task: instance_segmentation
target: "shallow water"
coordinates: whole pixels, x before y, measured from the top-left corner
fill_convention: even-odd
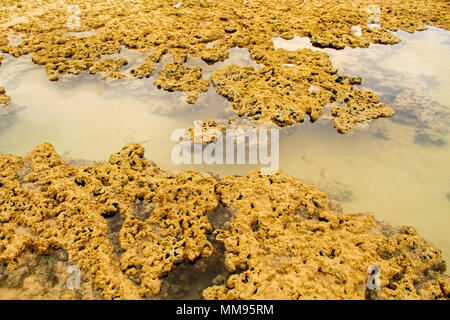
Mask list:
[[[414,225],[430,241],[443,250],[446,260],[450,261],[450,237],[447,232],[450,226],[450,173],[449,169],[450,151],[449,143],[450,79],[450,33],[430,27],[430,30],[414,34],[398,32],[403,41],[395,46],[372,45],[369,49],[314,49],[328,52],[334,64],[343,73],[362,77],[364,81],[361,87],[373,90],[380,96],[382,101],[394,107],[398,113],[391,119],[378,119],[347,135],[338,134],[333,127],[331,119],[326,117],[314,124],[307,123],[280,130],[280,167],[287,173],[317,185],[342,204],[344,211],[371,211],[380,220],[385,220],[395,225]],[[256,165],[175,165],[171,160],[171,151],[177,142],[169,140],[174,129],[190,127],[195,120],[224,119],[234,115],[227,100],[216,94],[214,88],[201,95],[196,105],[185,104],[185,94],[160,91],[151,84],[156,77],[146,79],[100,80],[101,76],[85,73],[76,77],[66,76],[56,83],[48,81],[43,68],[32,64],[29,56],[16,59],[7,57],[0,69],[0,83],[12,99],[12,104],[0,112],[0,153],[26,154],[35,146],[45,141],[52,143],[59,154],[67,157],[102,161],[129,142],[138,142],[146,148],[146,156],[163,168],[173,170],[190,168],[222,174],[245,174],[248,170],[260,168]],[[187,65],[202,65],[206,80],[214,69],[231,63],[258,66],[250,60],[247,50],[233,48],[227,61],[210,66],[199,59],[188,58]],[[274,39],[275,46],[292,50],[311,46],[308,40],[297,38],[290,40]],[[145,59],[145,54],[124,49],[114,57],[123,56],[129,59],[128,71]],[[171,57],[167,57],[158,66],[159,71]]]

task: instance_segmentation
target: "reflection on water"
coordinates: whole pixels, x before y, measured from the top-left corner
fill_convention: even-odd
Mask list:
[[[383,101],[395,108],[397,112],[393,118],[373,121],[369,126],[346,135],[337,134],[328,117],[313,124],[307,123],[280,130],[280,166],[287,173],[319,186],[342,204],[344,211],[370,211],[375,213],[377,218],[398,225],[415,225],[424,236],[444,251],[445,259],[450,262],[449,212],[450,206],[450,173],[448,166],[450,155],[448,126],[450,105],[449,79],[450,69],[450,37],[448,32],[431,28],[430,30],[414,34],[398,32],[403,41],[395,46],[372,45],[369,49],[314,49],[328,52],[333,62],[343,73],[364,78],[361,87],[375,91]],[[59,153],[67,157],[102,161],[129,141],[141,143],[146,149],[148,157],[165,169],[183,169],[190,168],[213,172],[220,175],[231,174],[243,174],[259,167],[248,165],[176,165],[171,162],[170,154],[175,142],[170,141],[171,133],[178,128],[186,128],[199,119],[225,119],[233,114],[229,103],[212,89],[201,96],[195,105],[186,105],[184,93],[167,93],[151,85],[156,76],[148,79],[136,79],[128,76],[124,79],[100,81],[99,77],[85,73],[76,77],[65,76],[59,82],[49,82],[42,67],[31,64],[30,57],[15,59],[8,57],[0,69],[0,83],[11,97],[13,103],[8,110],[0,114],[0,152],[24,155],[36,145],[45,141],[51,142]],[[233,63],[258,67],[250,58],[246,50],[235,48],[230,50],[230,58],[224,62],[208,65],[199,59],[188,58],[187,65],[201,65],[205,72],[203,78],[208,79],[213,69]],[[290,40],[274,39],[275,46],[291,50],[311,46],[308,39],[296,38]],[[121,53],[108,58],[125,57],[130,61],[125,72],[144,60],[146,55],[122,49]],[[158,67],[159,71],[171,56],[167,56]]]
[[[347,48],[343,50],[325,49],[314,48],[311,44],[309,38],[294,37],[291,41],[280,38],[274,38],[274,45],[276,49],[296,50],[302,48],[307,48],[328,53],[335,66],[339,68],[339,72],[354,76],[362,76],[363,84],[359,87],[372,90],[378,94],[384,103],[388,104],[396,110],[396,116],[391,120],[416,128],[415,141],[421,143],[442,145],[446,143],[450,121],[450,92],[448,88],[450,69],[450,38],[447,31],[433,28],[428,31],[411,34],[402,31],[396,32],[403,40],[400,44],[392,46],[380,45],[371,45],[369,49]]]

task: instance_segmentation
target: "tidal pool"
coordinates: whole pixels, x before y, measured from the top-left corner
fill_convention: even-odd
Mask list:
[[[312,49],[328,52],[339,72],[364,78],[361,88],[374,90],[382,100],[397,111],[393,118],[376,120],[347,135],[338,134],[333,126],[331,117],[325,115],[315,124],[307,122],[280,130],[280,168],[289,174],[316,185],[328,193],[331,199],[339,201],[346,212],[373,212],[378,220],[385,220],[394,225],[415,225],[423,236],[441,249],[446,260],[450,261],[450,237],[448,233],[450,225],[450,153],[448,128],[450,123],[450,33],[432,27],[426,31],[413,34],[398,32],[403,41],[396,46],[373,45],[366,49]],[[30,56],[17,59],[7,56],[0,69],[0,82],[12,100],[12,104],[0,111],[0,153],[24,155],[37,145],[46,141],[52,143],[60,155],[69,158],[105,161],[109,155],[131,142],[141,143],[146,149],[146,157],[154,161],[162,168],[171,170],[194,169],[211,172],[219,175],[242,174],[260,167],[256,165],[175,165],[171,159],[171,152],[176,143],[170,139],[174,130],[191,126],[195,120],[222,119],[232,116],[237,117],[227,100],[217,94],[212,86],[208,92],[201,95],[195,105],[187,104],[183,93],[172,93],[157,89],[151,84],[157,76],[147,79],[126,78],[121,80],[103,80],[97,75],[63,76],[59,82],[49,82],[44,69],[32,63]],[[247,50],[235,48],[230,51],[230,58],[222,63],[208,65],[199,59],[189,58],[186,64],[202,66],[206,80],[214,69],[231,64],[259,66],[251,62]],[[293,50],[311,46],[308,39],[296,38],[289,40],[274,38],[275,47]],[[126,72],[143,61],[146,55],[124,49],[118,55],[130,60]],[[166,56],[159,66],[159,70],[171,58]]]

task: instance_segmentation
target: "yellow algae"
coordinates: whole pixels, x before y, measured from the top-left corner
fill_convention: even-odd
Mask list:
[[[197,129],[194,124],[194,126],[189,126],[187,129],[186,137],[179,137],[182,138],[186,138],[191,141],[196,143],[198,142],[204,144],[209,144],[215,142],[227,128],[224,124],[220,124],[224,121],[217,121],[213,119],[208,120],[200,121],[200,125]]]
[[[193,261],[200,256],[209,256],[213,250],[204,233],[212,230],[205,213],[216,208],[218,203],[214,188],[216,182],[210,175],[189,171],[173,174],[162,171],[143,159],[143,148],[138,145],[129,145],[119,152],[112,155],[108,163],[79,168],[68,166],[58,156],[50,144],[42,144],[23,158],[9,155],[0,157],[1,176],[0,189],[1,200],[0,215],[1,227],[0,260],[12,270],[18,266],[20,258],[28,251],[46,254],[52,249],[65,249],[71,259],[93,279],[93,283],[103,292],[103,297],[107,299],[134,299],[146,297],[159,292],[161,283],[160,278],[169,272],[175,264],[184,260]],[[124,219],[120,234],[120,258],[115,254],[109,235],[107,217],[119,215]],[[134,216],[135,204],[142,199],[151,202],[155,207],[148,219],[142,222]],[[17,233],[19,227],[26,228],[29,234]]]
[[[161,279],[183,261],[200,262],[199,258],[214,256],[217,252],[207,236],[214,232],[226,248],[225,264],[229,277],[225,284],[208,287],[203,294],[207,299],[309,298],[378,299],[432,299],[449,298],[449,282],[440,250],[426,242],[412,226],[397,230],[377,222],[370,213],[339,214],[331,210],[326,194],[314,187],[281,173],[262,177],[258,170],[241,177],[226,177],[218,181],[209,174],[193,171],[166,172],[144,158],[144,150],[139,144],[130,144],[111,156],[108,162],[77,167],[59,157],[49,143],[38,146],[26,156],[5,155],[0,157],[0,260],[11,279],[1,284],[6,297],[25,291],[27,296],[70,298],[138,299],[157,298],[161,290]],[[84,274],[83,290],[74,295],[63,288],[60,272],[70,264],[78,265]],[[57,260],[59,268],[44,274],[57,274],[58,283],[50,286],[37,275],[43,274],[39,263],[29,261],[31,253],[35,260],[54,256],[55,250],[68,253],[66,258]],[[366,291],[367,268],[374,265],[381,269],[381,288],[378,292]],[[218,215],[215,231],[208,218],[214,212]],[[31,268],[30,279],[23,279],[23,268]],[[217,224],[224,217],[230,216],[231,222]],[[228,212],[221,209],[222,204]]]
[[[234,272],[223,285],[207,288],[203,294],[206,299],[431,299],[448,299],[450,295],[450,278],[443,274],[445,266],[440,250],[426,242],[413,227],[404,227],[398,230],[377,222],[372,214],[364,213],[338,214],[330,210],[326,195],[315,187],[306,185],[295,179],[280,173],[272,176],[261,176],[257,170],[242,177],[224,177],[217,188],[222,203],[235,212],[228,228],[216,231],[218,240],[224,243],[226,251],[225,263],[228,270]],[[378,266],[381,276],[381,290],[368,290],[366,286],[367,269],[372,266]]]
[[[379,1],[357,0],[352,2],[335,0],[306,1],[302,0],[283,1],[274,5],[272,0],[229,0],[225,1],[189,0],[175,6],[173,1],[131,1],[113,0],[108,2],[96,0],[68,1],[23,1],[20,6],[13,5],[10,1],[2,0],[0,4],[3,9],[0,13],[0,50],[15,57],[31,54],[34,62],[45,67],[49,80],[57,80],[63,74],[78,74],[86,70],[101,68],[107,77],[120,77],[116,63],[101,63],[102,56],[119,52],[121,46],[149,53],[148,59],[131,73],[138,77],[149,77],[163,54],[170,53],[174,58],[174,64],[167,64],[154,84],[169,91],[180,91],[188,93],[188,103],[196,103],[198,94],[208,90],[208,81],[201,79],[202,69],[183,66],[187,56],[199,57],[209,63],[223,61],[228,58],[230,49],[237,46],[248,49],[253,60],[269,69],[282,70],[282,59],[274,59],[273,36],[291,40],[294,36],[309,37],[313,45],[340,49],[346,47],[368,47],[370,43],[393,44],[401,41],[391,31],[404,30],[410,32],[426,29],[426,25],[449,29],[449,3],[444,0],[426,1],[411,0],[395,1]],[[279,126],[294,123],[307,112],[313,120],[320,118],[322,105],[317,105],[316,99],[311,99],[307,86],[296,90],[300,105],[294,104],[277,90],[271,94],[282,102],[271,116],[266,112],[262,118],[272,118]],[[346,132],[363,120],[392,115],[392,111],[383,106],[375,107],[366,101],[358,100],[357,110],[364,108],[365,112],[339,111],[335,123],[340,132]],[[226,88],[218,88],[219,92],[236,91],[238,79],[219,79],[220,72],[216,76],[216,82],[226,82]],[[336,86],[333,82],[331,87],[320,89],[331,90],[333,95],[344,96],[349,92],[347,86]],[[305,65],[303,72],[330,71],[326,57],[323,66]],[[16,45],[11,45],[8,40],[9,33],[23,35],[24,40]],[[310,51],[300,50],[291,54],[303,58],[313,59],[317,56]],[[253,102],[252,92],[239,88],[242,100]],[[260,110],[248,110],[248,106],[242,104],[242,109],[236,110],[240,114],[251,114]],[[284,76],[279,73],[271,79],[277,83]],[[87,36],[65,36],[74,31]],[[78,13],[68,10],[77,5]],[[272,109],[271,102],[262,101]],[[360,32],[354,33],[355,27],[359,28]],[[351,103],[344,108],[352,109]]]
[[[1,86],[0,87],[0,107],[3,107],[9,105],[10,101],[10,97],[6,95],[6,93],[5,89]],[[5,58],[2,56],[0,56],[0,66]]]
[[[119,59],[105,59],[95,63],[90,69],[89,67],[89,72],[92,74],[102,73],[104,75],[102,76],[118,79],[124,78],[124,74],[119,71],[121,67],[125,66],[128,62],[125,58],[121,58]]]
[[[213,230],[226,249],[226,275],[203,293],[206,299],[448,299],[450,289],[441,252],[422,238],[413,227],[394,229],[376,221],[373,215],[365,213],[340,214],[340,204],[328,200],[324,193],[282,173],[272,176],[261,176],[256,171],[242,177],[227,177],[221,180],[197,171],[166,172],[145,159],[142,146],[132,143],[111,156],[109,162],[79,166],[60,158],[50,144],[42,144],[25,157],[10,155],[0,156],[0,262],[4,265],[0,277],[0,296],[5,297],[80,299],[147,299],[164,293],[163,278],[184,261],[192,262],[201,271],[203,260],[217,253],[210,239]],[[312,122],[318,120],[329,106],[336,130],[345,134],[367,120],[392,116],[394,111],[371,92],[355,88],[363,79],[342,74],[332,64],[328,54],[307,49],[292,51],[274,50],[273,38],[308,37],[315,46],[339,49],[347,47],[368,47],[371,43],[394,44],[401,40],[390,31],[405,30],[412,33],[429,25],[449,29],[449,1],[438,0],[424,3],[416,0],[389,1],[284,1],[275,5],[269,1],[225,1],[191,0],[175,6],[173,1],[23,1],[19,6],[0,0],[0,51],[18,57],[30,54],[34,63],[44,66],[49,80],[57,81],[64,74],[79,74],[84,71],[110,78],[123,78],[122,67],[128,63],[125,58],[111,59],[103,56],[120,53],[122,47],[145,53],[147,57],[143,64],[132,68],[131,75],[137,78],[150,78],[165,55],[173,59],[162,68],[153,85],[164,90],[186,92],[188,103],[195,103],[199,95],[210,88],[201,67],[185,65],[189,56],[202,59],[210,64],[226,60],[234,46],[247,49],[253,62],[262,65],[261,69],[233,65],[216,69],[210,78],[217,92],[228,99],[237,115],[256,121],[271,121],[281,127],[304,121],[307,114]],[[427,113],[411,111],[411,101],[424,104],[430,112],[443,107],[411,93],[396,98],[392,105],[397,111],[417,115],[407,124],[430,124]],[[83,271],[83,289],[75,294],[65,287],[65,271],[70,264],[77,264]],[[381,290],[373,291],[366,288],[367,267],[378,266],[381,271]],[[216,228],[209,221],[208,213],[220,213],[221,204],[233,213],[232,221]],[[447,129],[439,127],[436,133],[426,128],[417,134],[419,138],[439,145]],[[75,33],[68,25],[67,5],[78,5],[81,11],[80,24]],[[211,129],[225,130],[226,126],[214,120],[204,122],[201,131],[204,144],[217,139],[204,133]],[[4,89],[0,86],[0,106],[11,102]],[[380,13],[380,25],[375,26],[377,9]],[[17,35],[18,42],[11,41],[11,35]],[[187,133],[194,139],[192,126]]]
[[[167,53],[167,48],[163,47],[162,47],[154,49],[154,50],[146,59],[144,63],[138,67],[130,71],[132,75],[139,78],[143,78],[145,77],[147,78],[153,75],[153,71],[155,68],[155,64],[159,62],[160,62],[161,59],[163,55]]]
[[[350,100],[345,108],[339,105],[331,107],[331,113],[334,117],[334,125],[339,133],[345,133],[351,130],[359,123],[361,123],[367,120],[375,119],[381,117],[389,117],[394,114],[394,110],[382,103],[379,103],[379,98],[371,92],[364,92],[357,88],[356,90],[348,94],[349,95],[345,98]]]
[[[207,91],[209,87],[209,83],[208,80],[201,80],[202,68],[198,66],[190,67],[180,64],[170,63],[166,65],[161,73],[161,77],[155,80],[154,85],[159,88],[163,88],[169,91],[182,91],[188,93],[187,103],[195,103],[198,98],[198,94]]]
[[[324,107],[331,103],[338,102],[345,105],[345,107],[335,107],[333,114],[335,118],[335,126],[339,132],[344,133],[355,127],[357,123],[380,117],[388,117],[394,114],[394,110],[379,102],[377,96],[371,92],[363,92],[359,89],[353,90],[353,84],[361,84],[361,79],[337,74],[337,70],[333,67],[327,54],[305,49],[292,52],[282,49],[278,49],[265,61],[266,67],[256,71],[251,67],[242,67],[234,65],[215,70],[212,74],[211,78],[219,93],[231,101],[233,109],[241,116],[246,116],[256,120],[270,120],[280,126],[285,126],[304,121],[304,115],[308,114],[312,122],[318,120],[324,112]]]
[[[0,86],[0,107],[5,107],[3,106],[9,105],[10,101],[11,101],[9,96],[6,95],[6,92],[4,88]]]

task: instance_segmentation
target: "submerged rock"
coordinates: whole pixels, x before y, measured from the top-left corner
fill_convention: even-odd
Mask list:
[[[208,144],[215,142],[219,138],[221,137],[223,133],[227,128],[224,121],[217,121],[213,119],[201,121],[197,129],[194,124],[194,126],[189,126],[187,129],[186,136],[181,138],[185,140],[189,140],[195,143]]]
[[[13,274],[25,265],[30,253],[47,256],[56,250],[67,252],[67,259],[78,266],[86,276],[81,282],[87,290],[77,296],[68,296],[58,279],[58,290],[44,283],[36,290],[23,289],[31,294],[26,297],[83,298],[128,299],[158,298],[164,277],[184,261],[198,263],[217,252],[212,243],[211,234],[225,245],[225,271],[221,277],[215,267],[211,274],[212,285],[203,292],[204,297],[210,299],[298,298],[313,299],[326,298],[365,299],[366,293],[367,267],[376,265],[381,271],[381,289],[376,293],[379,299],[428,299],[449,298],[449,278],[444,274],[445,264],[440,251],[422,238],[412,226],[397,230],[377,222],[370,213],[339,214],[331,210],[326,194],[282,173],[264,177],[256,170],[242,177],[226,177],[219,181],[208,174],[191,170],[172,173],[160,169],[144,158],[144,150],[139,144],[130,144],[111,156],[108,162],[73,167],[59,157],[51,145],[47,143],[38,146],[25,157],[10,155],[0,156],[0,261],[6,268],[3,273]],[[163,293],[185,291],[171,284]],[[201,262],[194,270],[207,269],[207,263]],[[5,288],[13,285],[0,280],[0,285]],[[180,286],[190,277],[183,274]],[[27,287],[20,279],[15,285]]]

